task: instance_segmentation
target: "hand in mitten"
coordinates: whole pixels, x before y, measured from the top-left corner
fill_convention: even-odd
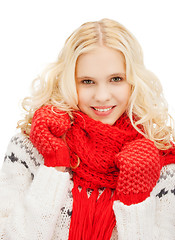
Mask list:
[[[55,167],[59,166],[70,167],[70,162],[69,151],[67,146],[62,136],[67,132],[71,125],[70,118],[68,114],[50,105],[47,105],[35,111],[32,121],[32,124],[30,134],[30,139],[33,144],[37,149],[44,157],[44,165],[51,167]]]
[[[125,145],[121,151],[117,155],[115,161],[116,166],[120,169],[117,185],[116,194],[117,199],[127,205],[135,204],[144,201],[148,197],[159,179],[161,167],[161,162],[159,154],[159,150],[155,147],[154,143],[148,139],[142,138],[143,139],[138,139],[131,142]]]

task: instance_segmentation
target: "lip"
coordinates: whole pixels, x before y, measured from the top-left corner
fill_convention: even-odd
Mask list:
[[[110,115],[116,106],[117,105],[112,105],[114,106],[95,106],[91,107],[91,108],[96,115],[99,116],[106,116]],[[108,111],[102,112],[101,112],[97,110],[96,109],[107,109],[110,108]],[[95,109],[93,108],[97,108]]]

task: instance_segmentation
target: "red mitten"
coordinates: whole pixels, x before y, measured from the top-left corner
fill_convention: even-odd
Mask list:
[[[32,124],[30,134],[30,139],[33,144],[37,149],[44,157],[44,165],[51,167],[61,166],[68,167],[70,166],[70,162],[69,151],[65,141],[60,137],[67,132],[71,125],[70,118],[68,114],[62,111],[57,108],[50,105],[46,106],[42,107],[35,112],[32,120]]]
[[[117,199],[127,205],[136,204],[143,201],[150,196],[150,192],[152,191],[158,180],[160,176],[160,171],[162,166],[161,161],[159,154],[159,150],[155,146],[153,142],[147,139],[143,138],[142,139],[138,139],[131,142],[125,145],[121,151],[117,155],[115,162],[116,166],[118,167],[120,171],[117,185],[116,194]]]

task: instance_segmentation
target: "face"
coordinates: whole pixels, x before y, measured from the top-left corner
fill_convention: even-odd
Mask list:
[[[125,111],[127,109],[129,98],[131,94],[131,87],[126,80],[125,58],[122,53],[114,49],[103,46],[97,46],[95,49],[87,53],[80,55],[78,59],[76,64],[75,75],[76,85],[78,97],[78,106],[81,111],[86,114],[93,119],[101,121],[103,123],[113,125]]]

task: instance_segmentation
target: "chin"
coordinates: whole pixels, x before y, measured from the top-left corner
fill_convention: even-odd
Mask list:
[[[112,125],[117,121],[117,119],[113,120],[110,120],[105,119],[101,120],[98,120],[105,124]]]

